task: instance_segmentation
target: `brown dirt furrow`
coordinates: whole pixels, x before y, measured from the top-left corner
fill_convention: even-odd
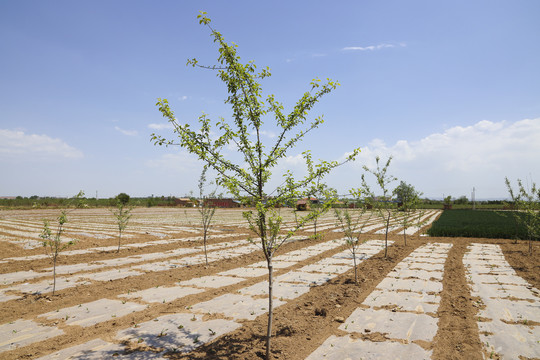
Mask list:
[[[517,274],[537,289],[540,289],[540,242],[538,241],[533,242],[533,255],[529,254],[528,245],[528,241],[518,241],[517,244],[507,241],[500,244],[506,259],[511,266],[513,267]]]
[[[446,359],[451,360],[462,359],[466,360],[483,359],[482,352],[482,345],[479,337],[478,328],[475,317],[477,311],[473,304],[474,300],[470,293],[467,283],[462,259],[468,245],[464,240],[454,244],[449,253],[445,265],[440,305],[437,313],[439,317],[438,330],[433,342],[433,359],[440,360]]]

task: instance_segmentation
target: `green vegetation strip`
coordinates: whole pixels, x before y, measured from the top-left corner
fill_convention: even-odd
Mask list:
[[[438,220],[434,222],[432,226],[428,231],[428,236],[465,237],[496,238],[515,239],[528,239],[527,231],[522,222],[517,221],[516,217],[522,217],[527,216],[523,213],[519,213],[514,211],[496,211],[474,210],[447,210],[442,213]]]

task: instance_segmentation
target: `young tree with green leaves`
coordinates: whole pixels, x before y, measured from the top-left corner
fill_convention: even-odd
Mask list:
[[[521,216],[518,215],[521,222],[527,230],[529,254],[532,255],[533,249],[532,241],[540,238],[540,188],[538,188],[534,182],[529,186],[524,185],[521,179],[517,179],[518,189],[516,193],[513,191],[509,180],[505,177],[505,181],[512,197],[518,199],[519,207],[521,209]]]
[[[416,214],[416,210],[419,204],[422,193],[419,192],[411,185],[401,181],[394,191],[394,195],[398,203],[398,212],[395,212],[396,216],[396,220],[403,228],[404,245],[407,246],[406,237],[406,230],[413,225]]]
[[[448,210],[452,208],[452,199],[451,195],[448,195],[448,196],[444,198],[443,203],[443,208],[444,210]]]
[[[75,240],[70,240],[64,243],[61,238],[65,230],[64,226],[68,221],[68,213],[71,212],[67,209],[72,205],[76,208],[81,208],[86,206],[84,196],[84,192],[81,191],[67,203],[67,207],[61,211],[61,214],[56,218],[57,224],[56,230],[53,235],[53,232],[50,227],[50,221],[46,219],[43,220],[44,224],[40,237],[43,239],[42,243],[46,253],[51,259],[53,263],[53,289],[52,294],[54,297],[56,285],[56,266],[59,255],[64,250],[75,243]]]
[[[414,223],[414,225],[417,229],[418,239],[420,239],[421,234],[420,233],[420,229],[426,224],[426,220],[424,218],[424,214],[425,216],[427,210],[421,207],[419,207],[418,209],[417,207],[416,215]]]
[[[337,208],[334,209],[336,220],[337,218],[338,225],[344,233],[347,246],[351,252],[353,259],[355,282],[358,286],[357,263],[357,255],[358,247],[364,242],[360,240],[360,236],[362,233],[364,228],[371,218],[372,212],[369,212],[369,216],[366,216],[368,199],[361,199],[361,189],[353,189],[349,192],[355,199],[355,203],[361,203],[360,207],[353,210],[346,208],[341,209]]]
[[[277,205],[299,197],[300,191],[318,177],[322,178],[340,165],[355,158],[360,150],[356,149],[343,161],[320,162],[313,173],[297,181],[289,170],[284,176],[284,181],[270,192],[268,188],[272,169],[310,132],[324,122],[321,116],[306,125],[308,113],[321,98],[336,88],[339,84],[330,80],[324,84],[316,78],[311,84],[311,91],[306,92],[287,115],[284,111],[284,107],[272,94],[263,99],[261,86],[258,81],[271,75],[268,67],[258,72],[253,60],[243,65],[237,53],[237,45],[227,43],[222,35],[211,27],[210,20],[203,12],[198,16],[199,23],[208,27],[215,42],[219,47],[218,66],[201,66],[196,59],[188,60],[188,65],[218,71],[218,76],[226,85],[229,95],[224,102],[232,106],[232,122],[222,118],[214,124],[206,114],[199,117],[200,129],[192,130],[189,124],[182,124],[175,117],[166,99],[158,99],[157,105],[160,111],[173,126],[179,140],[169,140],[152,133],[152,139],[156,145],[179,145],[195,155],[217,174],[216,183],[225,189],[237,199],[254,204],[255,210],[247,211],[243,214],[253,232],[259,237],[262,250],[267,263],[269,292],[268,297],[269,303],[268,322],[266,340],[266,358],[270,359],[270,345],[273,311],[273,269],[272,258],[281,245],[294,234],[296,230],[315,217],[312,212],[303,218],[296,227],[282,234],[281,229],[282,217],[274,210]],[[263,141],[264,119],[275,117],[275,128],[278,135],[268,144]],[[221,150],[228,146],[234,146],[241,158],[236,160],[233,155],[225,157],[226,152]]]
[[[382,195],[376,199],[375,194],[371,190],[365,179],[365,174],[362,174],[362,187],[365,194],[369,194],[374,200],[373,205],[378,215],[382,220],[385,226],[385,259],[387,256],[387,243],[389,227],[390,222],[395,209],[391,196],[392,193],[389,186],[392,182],[398,179],[387,173],[392,159],[391,155],[382,168],[381,168],[379,155],[376,158],[376,169],[370,169],[364,165],[363,168],[365,171],[374,175],[379,189],[382,193]]]
[[[199,189],[200,199],[198,210],[201,216],[201,221],[203,232],[203,242],[205,257],[206,265],[208,265],[207,246],[207,240],[209,236],[208,234],[211,228],[212,220],[216,210],[216,207],[211,204],[207,201],[209,197],[215,197],[215,190],[208,195],[204,195],[204,191],[206,180],[206,173],[209,167],[204,166],[200,176],[198,185]]]
[[[521,219],[520,212],[523,201],[521,198],[521,194],[519,190],[514,191],[508,178],[505,176],[505,184],[510,195],[511,199],[512,211],[507,212],[503,212],[504,215],[508,216],[508,214],[513,217],[515,226],[515,235],[514,244],[518,244],[519,234],[519,226],[521,223],[522,217]]]
[[[313,239],[318,239],[322,237],[322,235],[317,233],[317,227],[318,219],[328,211],[337,199],[337,192],[321,181],[321,177],[319,176],[312,180],[310,184],[308,184],[303,196],[306,198],[309,205],[309,211],[313,213],[313,218],[314,232],[312,236]],[[310,151],[303,152],[306,163],[309,177],[313,175],[321,164],[315,165],[314,166]],[[316,199],[316,203],[311,201],[312,197]],[[327,206],[322,206],[322,204],[327,204]]]
[[[113,214],[115,216],[119,232],[118,241],[118,246],[117,253],[119,253],[121,245],[121,239],[123,231],[125,230],[132,215],[131,212],[133,208],[128,205],[130,200],[130,196],[124,193],[120,193],[116,198],[116,209],[111,211]]]

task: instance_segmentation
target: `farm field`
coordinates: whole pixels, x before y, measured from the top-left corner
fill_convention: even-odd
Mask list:
[[[77,243],[60,254],[57,270],[56,294],[52,296],[52,262],[44,253],[39,237],[45,217],[53,221],[59,210],[13,210],[0,212],[0,359],[260,359],[264,353],[267,313],[267,270],[256,239],[248,241],[250,233],[239,209],[217,209],[208,247],[208,266],[205,262],[197,209],[155,208],[136,208],[122,238],[122,249],[117,253],[117,226],[111,213],[105,209],[75,210],[69,214],[64,240],[77,239]],[[358,266],[359,284],[355,286],[352,258],[331,212],[317,221],[317,231],[325,235],[320,239],[310,238],[315,226],[308,226],[279,250],[274,259],[274,314],[272,352],[276,359],[343,359],[353,353],[368,359],[393,358],[430,359],[540,358],[540,250],[536,242],[533,256],[528,256],[527,242],[501,239],[428,237],[419,235],[442,213],[434,209],[425,214],[426,226],[408,229],[407,247],[403,243],[403,229],[396,223],[390,228],[388,258],[384,258],[383,224],[374,217],[370,219],[359,250],[361,260]],[[290,227],[294,222],[294,212],[283,208],[284,224]]]
[[[428,234],[432,236],[443,236],[484,237],[489,238],[528,239],[527,228],[522,224],[517,222],[515,216],[525,217],[526,214],[508,211],[465,210],[444,211],[441,216],[428,231]]]

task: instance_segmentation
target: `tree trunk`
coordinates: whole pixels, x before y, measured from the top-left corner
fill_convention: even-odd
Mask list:
[[[56,255],[53,259],[53,290],[52,294],[54,297],[55,292],[56,278]]]
[[[121,244],[121,230],[119,231],[119,235],[118,246],[117,253],[119,253]]]
[[[388,217],[386,220],[386,224],[385,239],[385,253],[384,257],[387,258],[387,245],[388,231],[390,218],[390,214],[389,212]]]
[[[206,244],[207,240],[207,231],[206,226],[203,231],[203,243],[205,256],[206,266],[208,266],[207,248]]]
[[[359,285],[358,284],[357,271],[356,254],[354,248],[352,253],[353,255],[354,272],[355,280],[355,284]]]
[[[269,305],[268,320],[267,325],[266,348],[266,360],[270,360],[271,338],[272,327],[273,309],[273,271],[272,260],[270,259],[267,261],[269,274],[269,286],[268,291],[269,289],[268,297]]]
[[[408,228],[404,227],[403,235],[404,237],[404,243],[405,247],[407,245],[406,240],[406,229]]]

